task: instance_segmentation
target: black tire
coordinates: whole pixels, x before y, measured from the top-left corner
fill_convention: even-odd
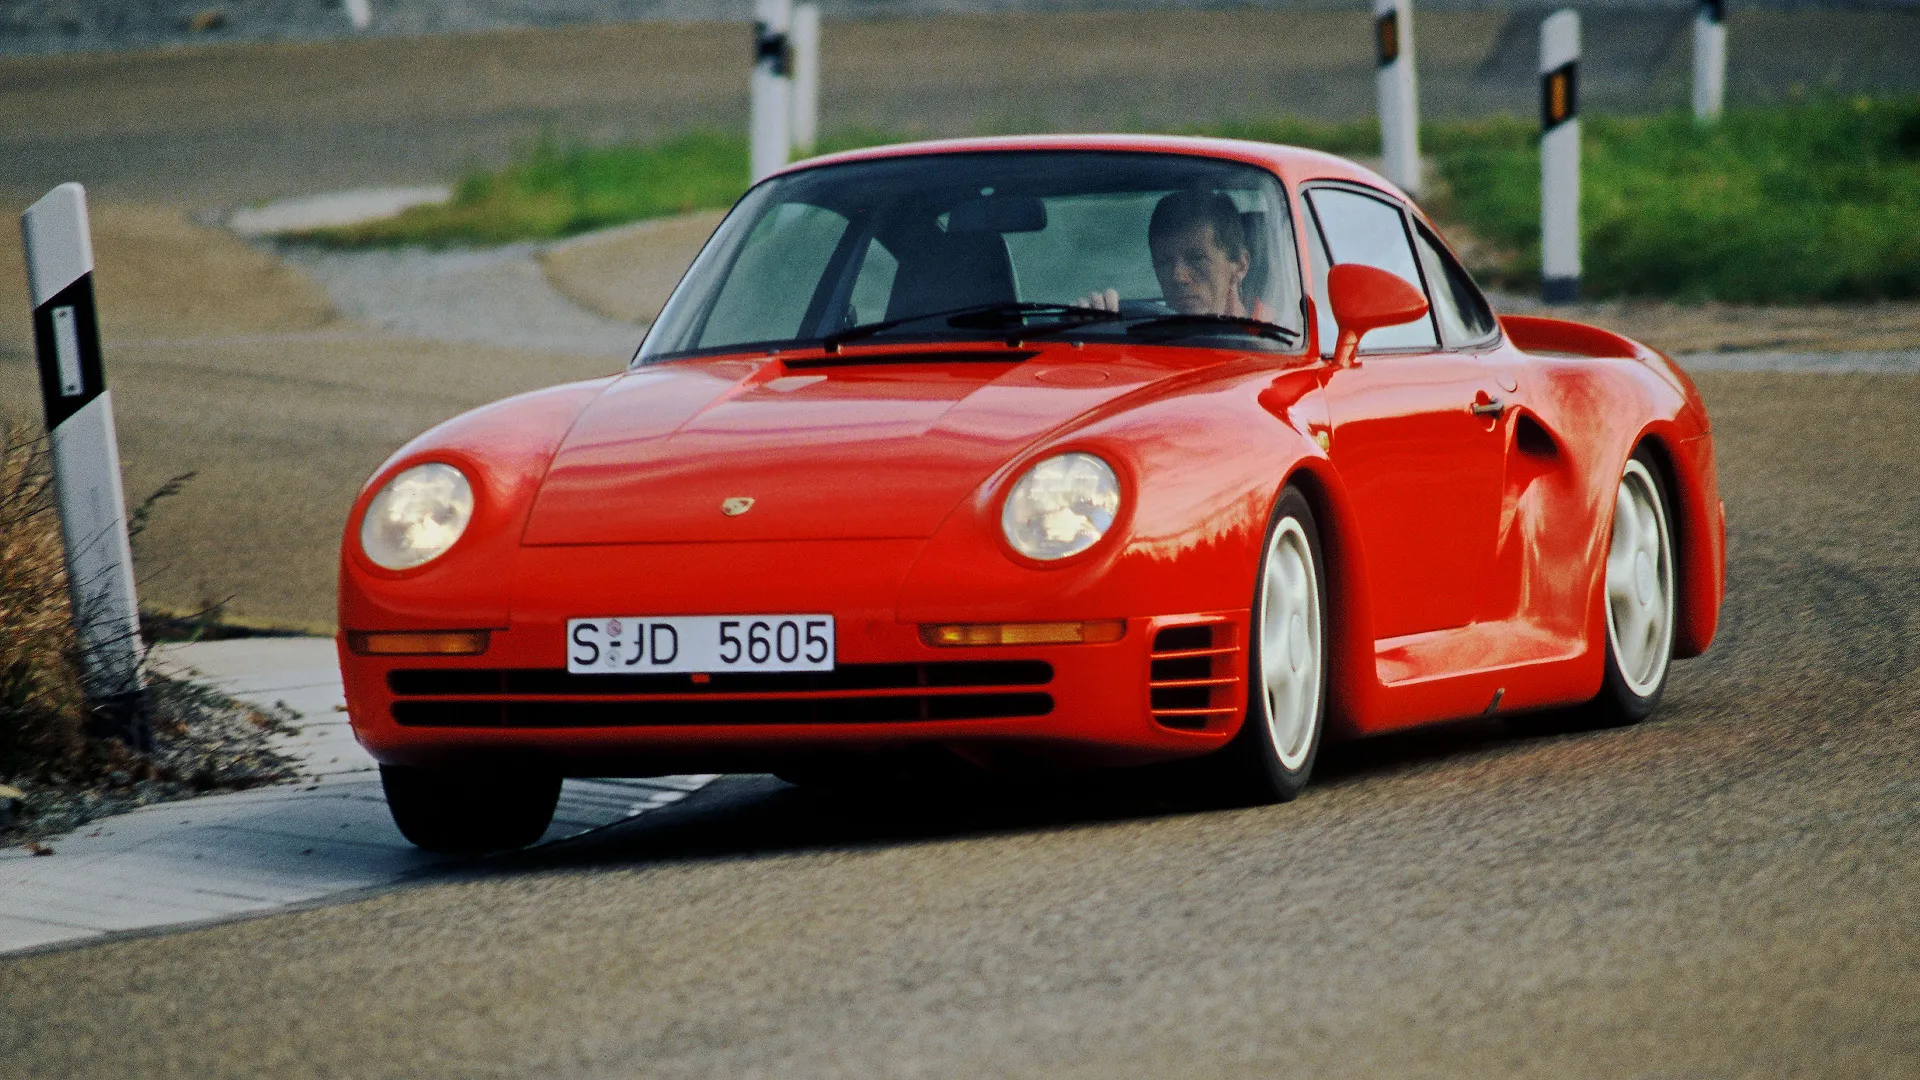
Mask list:
[[[521,848],[536,842],[551,824],[561,789],[561,777],[545,773],[497,770],[446,770],[384,765],[379,769],[389,809],[402,834],[416,846],[431,852],[470,855]]]
[[[1288,486],[1275,503],[1260,551],[1248,624],[1248,709],[1239,734],[1215,756],[1213,772],[1233,801],[1244,804],[1268,804],[1296,799],[1308,782],[1322,741],[1327,704],[1329,641],[1325,564],[1317,523],[1309,502],[1296,488]],[[1291,538],[1304,538],[1306,564],[1311,570],[1312,611],[1301,619],[1309,634],[1314,670],[1299,682],[1303,692],[1311,688],[1312,704],[1287,711],[1290,716],[1304,717],[1303,724],[1289,724],[1280,736],[1270,718],[1267,684],[1263,675],[1263,621],[1277,540],[1292,546]],[[1290,621],[1288,643],[1293,640]]]
[[[1679,613],[1677,564],[1674,560],[1672,504],[1658,461],[1644,445],[1633,454],[1623,471],[1616,499],[1616,511],[1609,524],[1609,562],[1602,600],[1607,606],[1604,675],[1600,692],[1582,711],[1591,726],[1606,727],[1635,724],[1653,713],[1662,699],[1671,669],[1674,633]],[[1619,608],[1614,599],[1614,550],[1620,527],[1620,504],[1633,488],[1649,491],[1657,502],[1651,523],[1657,531],[1657,552],[1649,571],[1658,592],[1658,640],[1648,649],[1623,648],[1616,643]],[[1623,662],[1621,652],[1642,653]]]

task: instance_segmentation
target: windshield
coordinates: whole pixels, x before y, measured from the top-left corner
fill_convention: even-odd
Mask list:
[[[809,345],[861,338],[875,342],[1006,337],[1009,331],[1172,342],[1297,349],[1302,310],[1292,228],[1280,186],[1271,174],[1253,166],[1186,155],[1087,151],[927,154],[830,166],[785,175],[754,188],[732,211],[695,262],[647,335],[637,359],[641,364],[696,353]]]

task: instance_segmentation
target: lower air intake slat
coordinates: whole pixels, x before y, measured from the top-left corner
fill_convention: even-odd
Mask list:
[[[1238,670],[1242,661],[1229,623],[1211,622],[1167,627],[1158,631],[1153,640],[1149,680],[1149,705],[1155,721],[1163,727],[1185,730],[1203,730],[1232,711],[1224,706],[1237,691]],[[1189,685],[1204,680],[1214,680],[1214,685]]]
[[[389,672],[388,687],[401,697],[473,695],[592,697],[698,693],[719,696],[749,693],[824,693],[895,689],[1046,685],[1053,680],[1053,667],[1045,661],[1009,660],[866,664],[844,664],[828,672],[766,673],[715,673],[698,682],[689,674],[572,674],[563,669],[493,669],[457,668],[401,669]]]
[[[675,726],[860,724],[1013,718],[1048,715],[1055,702],[1046,693],[992,693],[978,694],[758,700],[592,701],[454,701],[404,700],[393,703],[392,713],[397,724],[418,727],[570,728]]]

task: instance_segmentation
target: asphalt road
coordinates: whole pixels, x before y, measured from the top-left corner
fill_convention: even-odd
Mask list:
[[[1285,807],[1217,810],[1153,774],[1116,774],[1033,793],[918,803],[826,799],[767,778],[729,778],[680,808],[538,855],[493,860],[436,883],[266,919],[0,962],[0,1077],[963,1076],[1105,1077],[1914,1076],[1920,1067],[1920,639],[1920,377],[1708,374],[1700,378],[1714,415],[1731,523],[1731,587],[1721,639],[1706,657],[1679,665],[1657,718],[1629,730],[1521,736],[1492,721],[1332,748],[1306,797]]]

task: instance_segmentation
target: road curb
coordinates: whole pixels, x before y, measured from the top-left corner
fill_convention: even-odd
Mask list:
[[[333,643],[325,638],[261,638],[162,647],[156,665],[174,674],[188,673],[250,704],[294,712],[297,733],[280,737],[280,748],[302,762],[301,779],[293,784],[151,805],[91,823],[48,842],[56,854],[42,859],[21,848],[0,852],[0,955],[59,948],[138,933],[198,927],[396,887],[476,860],[424,853],[404,841],[388,816],[374,763],[351,738]],[[569,780],[544,844],[556,843],[678,802],[714,779],[702,774],[645,779]]]

